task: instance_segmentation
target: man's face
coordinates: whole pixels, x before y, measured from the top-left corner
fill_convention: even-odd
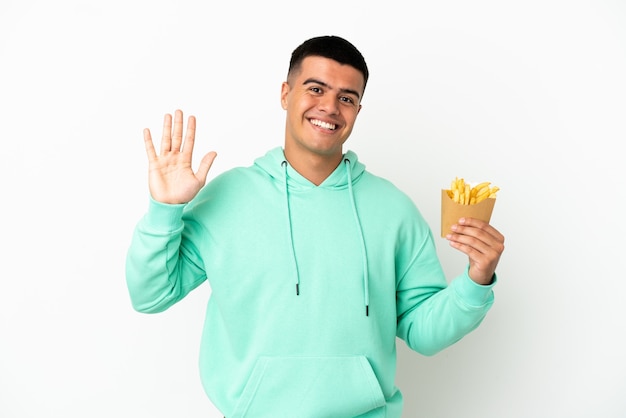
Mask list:
[[[281,99],[282,107],[287,111],[285,148],[285,152],[299,158],[316,156],[336,160],[343,154],[342,146],[351,133],[357,116],[361,108],[360,102],[364,88],[364,78],[361,72],[348,65],[343,65],[331,59],[315,56],[309,56],[303,60],[300,71],[290,76],[287,82],[282,84]]]

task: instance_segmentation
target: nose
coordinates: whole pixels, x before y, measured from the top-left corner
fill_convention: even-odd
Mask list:
[[[337,98],[332,95],[327,94],[320,96],[317,108],[329,114],[337,114],[339,110]]]

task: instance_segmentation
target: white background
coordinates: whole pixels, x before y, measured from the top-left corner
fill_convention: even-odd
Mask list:
[[[490,181],[502,188],[491,220],[506,236],[507,247],[500,264],[495,305],[481,327],[454,346],[431,358],[416,355],[400,343],[398,384],[406,397],[405,417],[556,418],[626,416],[624,218],[626,114],[626,3],[620,0],[434,1],[401,2],[335,1],[299,2],[218,1],[0,1],[0,191],[3,247],[0,256],[0,417],[220,417],[201,390],[197,362],[204,307],[211,290],[206,284],[164,314],[146,315],[132,311],[125,286],[124,259],[132,229],[146,208],[148,194],[142,128],[149,127],[159,137],[163,114],[179,108],[198,117],[197,156],[213,149],[219,153],[210,177],[236,165],[246,165],[270,148],[282,144],[284,121],[278,97],[291,51],[306,38],[329,33],[344,36],[361,49],[372,71],[355,131],[347,144],[373,172],[393,181],[413,198],[436,233],[439,227],[440,191],[457,175],[471,181]],[[437,246],[449,277],[463,270],[466,260],[438,237]]]

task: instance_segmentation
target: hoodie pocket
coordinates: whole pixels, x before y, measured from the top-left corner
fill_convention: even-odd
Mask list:
[[[341,356],[337,357],[259,357],[233,413],[229,418],[295,417],[300,418],[340,418],[355,417],[385,405],[385,399],[377,379],[367,359],[363,356]]]

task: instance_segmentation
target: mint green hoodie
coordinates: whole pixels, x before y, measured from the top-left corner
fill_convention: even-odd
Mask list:
[[[400,418],[403,398],[394,383],[396,372],[396,335],[415,351],[430,356],[457,341],[479,325],[493,302],[492,286],[476,285],[465,272],[447,284],[437,256],[432,233],[410,198],[387,181],[368,172],[353,152],[347,152],[341,165],[318,187],[303,177],[286,162],[282,148],[275,148],[246,168],[236,168],[219,175],[202,189],[193,201],[185,205],[165,205],[151,200],[148,212],[137,225],[127,256],[127,283],[133,306],[139,312],[153,313],[166,310],[207,279],[211,286],[200,351],[200,376],[208,397],[227,418],[330,418],[373,417]]]

